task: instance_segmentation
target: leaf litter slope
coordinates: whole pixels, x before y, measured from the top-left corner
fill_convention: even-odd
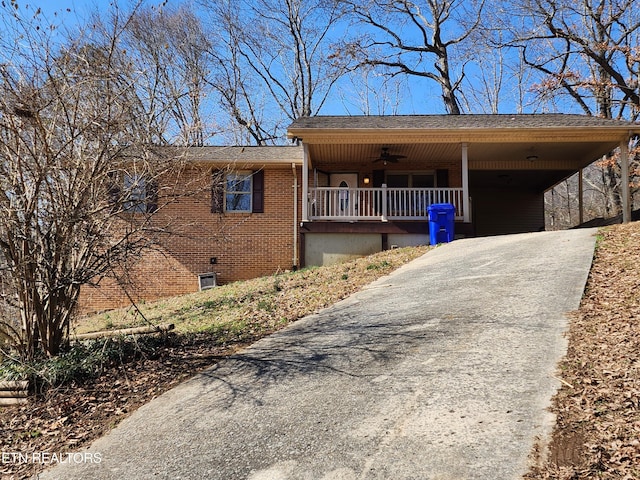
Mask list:
[[[556,415],[556,425],[547,456],[542,454],[526,478],[534,479],[640,479],[640,223],[634,223],[612,226],[600,230],[594,260],[580,308],[570,319],[568,354],[559,366],[563,384],[553,401],[553,411]]]

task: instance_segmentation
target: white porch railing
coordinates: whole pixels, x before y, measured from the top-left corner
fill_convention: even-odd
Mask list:
[[[373,220],[387,221],[392,220],[428,220],[427,207],[432,204],[439,203],[450,203],[456,207],[455,220],[462,220],[464,216],[463,205],[463,188],[358,188],[318,187],[309,189],[308,216],[310,220],[340,220],[344,221]]]

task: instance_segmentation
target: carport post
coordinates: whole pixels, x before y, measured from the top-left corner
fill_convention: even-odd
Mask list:
[[[622,198],[622,208],[623,206],[622,219],[623,223],[629,223],[631,219],[630,191],[629,178],[629,137],[620,142],[620,148],[621,180]]]
[[[468,147],[467,143],[461,143],[462,151],[462,170],[463,208],[463,220],[466,224],[470,222],[470,212],[469,191],[468,168]]]
[[[583,198],[584,194],[583,181],[583,170],[581,167],[578,172],[578,191],[579,213],[579,220],[578,225],[584,223],[584,202]]]

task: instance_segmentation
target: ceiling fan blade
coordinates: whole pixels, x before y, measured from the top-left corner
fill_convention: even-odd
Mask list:
[[[397,163],[398,161],[399,160],[393,157],[383,157],[385,158],[380,157],[373,160],[372,163],[383,162],[386,164],[387,163]]]
[[[379,157],[371,157],[374,158],[373,163],[381,161],[386,162],[397,163],[399,159],[408,158],[404,155],[389,154],[388,147],[382,147],[381,153]]]

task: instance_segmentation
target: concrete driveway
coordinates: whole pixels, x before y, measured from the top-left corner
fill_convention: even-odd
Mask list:
[[[441,246],[349,298],[264,340],[150,402],[90,447],[90,461],[60,465],[39,477],[45,479],[351,479],[519,479],[528,469],[528,456],[536,440],[548,438],[554,419],[546,410],[560,382],[554,377],[556,365],[566,351],[567,312],[577,309],[591,263],[595,241],[595,229],[460,240]]]

